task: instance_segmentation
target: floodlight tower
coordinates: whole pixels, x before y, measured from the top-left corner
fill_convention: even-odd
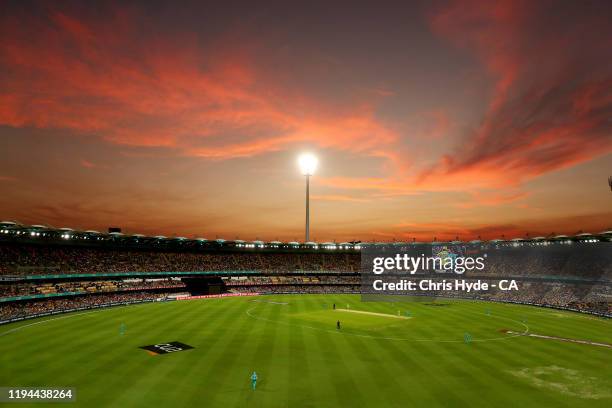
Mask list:
[[[306,205],[305,203],[306,211],[305,234],[305,242],[310,242],[309,227],[310,222],[309,209],[309,179],[314,173],[317,167],[318,161],[317,157],[309,153],[305,153],[300,155],[298,159],[298,163],[302,174],[306,177]]]

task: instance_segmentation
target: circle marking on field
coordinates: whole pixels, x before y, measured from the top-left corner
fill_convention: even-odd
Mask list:
[[[357,337],[393,341],[420,342],[449,343],[461,343],[465,340],[447,340],[425,339],[402,338],[394,337],[376,336],[364,334],[354,333],[343,331],[327,329],[306,325],[280,321],[264,318],[253,314],[253,310],[257,308],[257,305],[248,309],[246,313],[248,316],[256,320],[264,321],[296,327],[301,327],[324,332],[333,333]],[[507,320],[518,324],[524,327],[525,331],[510,334],[505,336],[482,339],[473,339],[472,342],[480,342],[504,340],[525,335],[529,332],[529,327],[524,323],[516,320],[501,316],[495,316],[498,318]],[[475,312],[473,313],[485,316],[487,314]]]

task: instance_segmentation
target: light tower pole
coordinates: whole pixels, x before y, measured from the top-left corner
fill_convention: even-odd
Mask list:
[[[306,211],[305,226],[305,242],[309,242],[310,241],[309,234],[310,224],[309,203],[309,183],[310,175],[306,173],[306,202],[305,207]]]
[[[305,224],[305,242],[310,242],[310,223],[309,200],[309,184],[310,178],[314,173],[316,169],[318,163],[318,159],[312,154],[307,153],[301,155],[298,159],[299,166],[302,173],[306,178],[306,192],[305,207],[306,211]]]

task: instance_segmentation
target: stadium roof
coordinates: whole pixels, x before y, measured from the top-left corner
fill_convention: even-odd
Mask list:
[[[358,243],[344,242],[338,243],[329,241],[321,243],[311,241],[303,243],[292,241],[284,243],[277,240],[268,242],[257,240],[249,242],[242,240],[227,240],[220,238],[210,241],[204,238],[168,237],[162,235],[148,236],[141,234],[125,234],[117,232],[104,233],[94,230],[81,231],[66,227],[60,228],[54,228],[39,224],[31,225],[22,225],[12,221],[1,221],[0,236],[1,240],[14,239],[44,242],[56,240],[62,244],[83,242],[92,245],[102,244],[107,241],[113,245],[124,245],[142,247],[151,245],[157,248],[169,247],[202,249],[227,248],[240,248],[240,250],[264,250],[268,248],[278,250],[288,249],[307,250],[359,250],[366,245],[382,246],[387,245],[401,246],[420,245],[475,245],[489,243],[499,245],[510,243],[511,245],[548,242],[558,242],[562,243],[574,241],[588,243],[604,241],[612,242],[612,229],[596,234],[582,232],[573,236],[559,235],[553,237],[515,238],[511,240],[499,239],[488,241],[474,240],[467,242],[458,241],[410,242],[395,241],[391,242],[368,242]]]

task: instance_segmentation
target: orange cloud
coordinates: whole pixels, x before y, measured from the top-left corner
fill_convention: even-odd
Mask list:
[[[458,203],[455,206],[459,208],[472,208],[482,206],[497,206],[505,204],[513,203],[528,197],[529,193],[521,191],[508,192],[504,193],[474,191],[470,193],[471,200],[469,201]]]
[[[485,66],[495,81],[490,101],[482,123],[463,139],[452,154],[445,155],[437,164],[421,173],[420,182],[425,183],[448,176],[469,181],[490,175],[484,184],[494,187],[517,183],[612,152],[612,74],[607,63],[610,43],[602,39],[602,34],[611,35],[609,20],[598,12],[596,7],[591,10],[574,4],[582,18],[574,19],[572,13],[552,14],[556,3],[516,1],[489,2],[481,1],[452,1],[431,15],[431,24],[434,31],[456,45],[473,53]]]
[[[594,233],[600,232],[606,227],[602,225],[601,220],[610,218],[611,212],[574,216],[539,218],[527,218],[512,223],[492,224],[477,224],[467,225],[463,222],[459,221],[435,222],[401,222],[394,225],[390,231],[381,232],[378,235],[396,239],[409,240],[413,238],[422,241],[432,241],[434,237],[438,240],[452,240],[458,238],[463,241],[474,239],[492,239],[503,238],[508,239],[541,236],[549,236],[559,234],[573,235],[583,230]]]
[[[0,65],[7,73],[8,80],[0,86],[0,124],[11,126],[68,129],[87,135],[98,135],[110,142],[124,145],[169,147],[185,155],[217,159],[244,157],[285,149],[296,143],[309,142],[324,148],[340,149],[368,154],[391,144],[398,138],[395,132],[379,122],[367,100],[337,108],[287,89],[278,89],[263,71],[270,68],[259,63],[255,54],[256,44],[240,44],[229,36],[204,45],[190,34],[154,35],[143,42],[137,31],[143,22],[135,15],[119,12],[98,21],[59,12],[54,12],[44,18],[25,15],[3,16],[0,32]]]
[[[608,61],[610,42],[602,38],[612,38],[609,22],[595,7],[591,10],[575,5],[581,19],[572,19],[570,14],[553,14],[555,4],[546,2],[506,1],[498,2],[453,0],[433,9],[428,18],[433,31],[454,46],[473,54],[483,66],[492,83],[482,121],[473,125],[453,142],[455,147],[426,167],[414,168],[410,150],[395,146],[393,150],[386,149],[383,156],[395,165],[387,176],[379,178],[336,178],[323,181],[326,185],[346,189],[378,190],[382,194],[400,195],[426,191],[468,191],[473,195],[474,203],[465,205],[494,205],[520,199],[525,193],[485,198],[483,191],[494,189],[519,188],[524,182],[548,173],[585,162],[612,153],[612,75]],[[428,141],[451,136],[449,115],[444,111],[432,111],[431,127],[423,132]]]
[[[472,54],[481,63],[492,84],[484,113],[460,138],[455,133],[455,118],[448,107],[426,111],[427,124],[418,143],[451,140],[455,147],[440,157],[429,158],[427,166],[418,161],[419,146],[406,147],[415,137],[409,131],[400,135],[394,125],[379,119],[377,102],[397,96],[391,87],[362,85],[368,95],[338,104],[312,97],[302,89],[278,85],[274,75],[282,69],[258,58],[262,45],[229,32],[224,36],[203,40],[193,33],[152,30],[140,35],[148,21],[135,10],[116,9],[93,18],[50,8],[41,13],[17,12],[0,16],[0,67],[4,73],[0,89],[0,125],[64,129],[83,136],[101,137],[113,144],[164,148],[172,154],[223,160],[285,150],[303,144],[351,153],[358,157],[382,158],[381,177],[320,179],[322,184],[339,189],[369,191],[373,197],[391,197],[435,191],[468,191],[474,202],[459,205],[495,205],[520,200],[526,193],[485,193],[491,189],[520,188],[523,181],[612,152],[612,76],[607,59],[610,42],[601,39],[601,33],[610,33],[607,19],[588,10],[584,25],[561,15],[550,16],[550,5],[521,1],[452,1],[432,10],[428,18],[433,32],[453,46]],[[144,155],[148,152],[124,152],[128,155]]]

